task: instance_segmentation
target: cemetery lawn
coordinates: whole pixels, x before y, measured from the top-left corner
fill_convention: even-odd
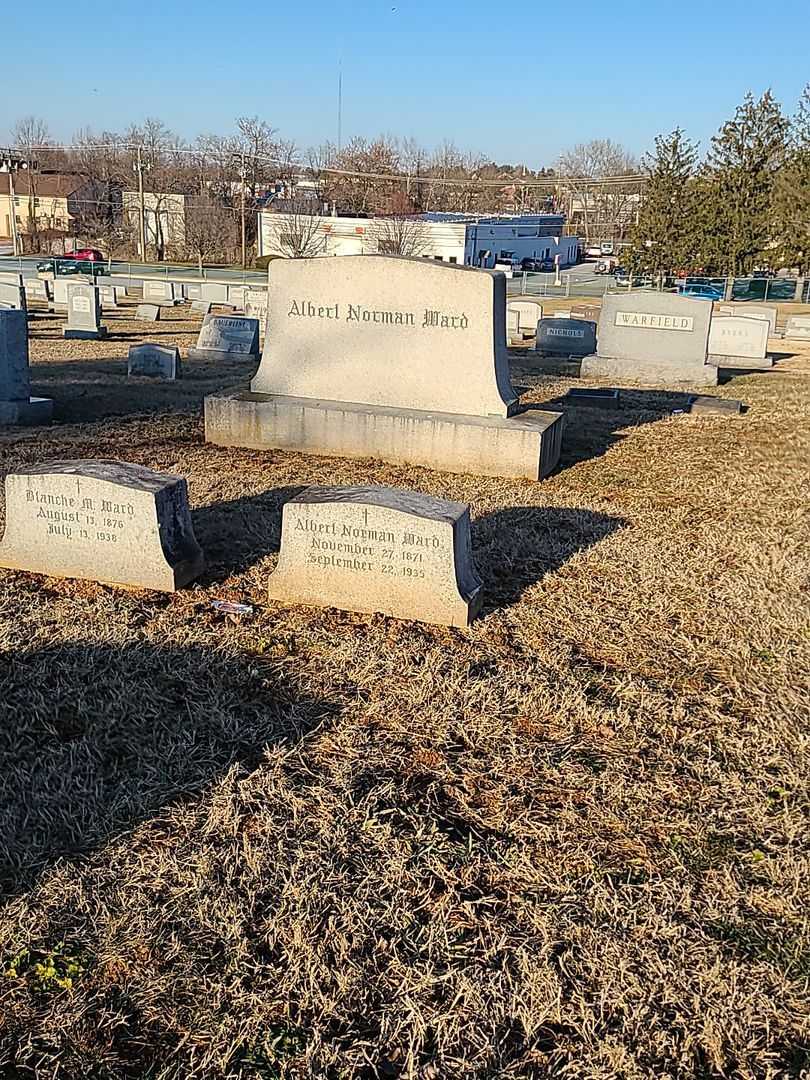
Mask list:
[[[116,458],[187,476],[196,534],[209,561],[199,582],[170,596],[0,571],[0,888],[0,1078],[327,1078],[331,1080],[565,1077],[798,1078],[809,1069],[807,991],[810,978],[807,737],[810,641],[807,574],[810,346],[778,341],[786,358],[775,371],[738,378],[715,391],[748,404],[745,416],[669,416],[678,399],[664,391],[631,391],[621,412],[568,407],[561,468],[544,483],[441,474],[413,467],[217,448],[203,443],[201,396],[248,381],[243,366],[186,365],[183,383],[126,383],[127,345],[142,339],[192,345],[197,328],[178,310],[139,331],[128,312],[110,320],[111,341],[62,343],[53,320],[34,319],[31,345],[34,392],[56,399],[54,427],[0,432],[1,470],[55,458]],[[282,606],[266,601],[267,579],[277,560],[281,503],[306,485],[356,483],[401,486],[472,504],[474,555],[485,586],[484,614],[466,630],[434,627],[368,615]],[[522,374],[512,376],[534,402],[556,401],[575,380]],[[252,604],[253,614],[228,617],[211,609],[215,597]]]

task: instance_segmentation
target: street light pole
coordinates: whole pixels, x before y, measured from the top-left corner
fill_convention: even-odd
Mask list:
[[[14,184],[14,178],[15,166],[13,162],[9,166],[8,174],[9,176],[9,189],[10,211],[13,256],[19,256],[19,243],[16,219],[16,202]]]

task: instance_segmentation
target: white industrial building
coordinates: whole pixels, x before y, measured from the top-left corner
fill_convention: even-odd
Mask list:
[[[498,262],[559,257],[559,266],[563,268],[577,263],[579,244],[577,236],[564,236],[565,217],[559,214],[477,217],[470,215],[432,213],[408,219],[328,216],[263,211],[259,214],[258,251],[259,256],[319,256],[373,254],[390,252],[415,255],[450,263],[491,268]]]

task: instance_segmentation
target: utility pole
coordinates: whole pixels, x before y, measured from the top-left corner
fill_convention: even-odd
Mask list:
[[[245,155],[242,151],[240,172],[241,184],[241,265],[243,271],[246,267],[246,200],[245,196],[246,174]]]
[[[14,184],[14,176],[16,171],[27,168],[27,163],[21,159],[16,157],[9,151],[0,158],[0,169],[8,172],[9,180],[10,224],[12,239],[13,255],[17,256],[21,253],[16,218],[16,198]]]
[[[145,205],[143,183],[143,167],[141,147],[139,145],[136,149],[136,162],[133,167],[137,173],[139,201],[139,228],[140,248],[142,260],[146,262],[145,209]]]

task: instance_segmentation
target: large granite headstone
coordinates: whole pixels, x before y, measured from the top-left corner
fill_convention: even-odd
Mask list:
[[[605,294],[598,324],[597,353],[582,359],[581,375],[641,381],[649,385],[668,386],[682,383],[692,385],[717,385],[718,368],[708,363],[708,337],[712,308],[711,303],[674,294],[642,290]]]
[[[480,609],[483,590],[471,556],[469,506],[409,491],[377,487],[310,487],[284,505],[279,563],[269,582],[269,598],[279,601],[367,612],[380,612],[394,617],[444,625],[466,626]]]
[[[766,318],[769,324],[769,331],[771,336],[776,335],[776,328],[778,309],[771,305],[763,305],[747,302],[739,302],[737,303],[723,303],[718,306],[717,315],[724,316],[734,316],[760,318]]]
[[[189,350],[189,358],[218,361],[236,359],[258,361],[260,357],[259,334],[258,320],[239,316],[209,315],[205,316],[199,333],[197,346]]]
[[[596,348],[596,323],[574,318],[543,318],[537,325],[535,351],[544,355],[559,356],[585,356],[593,353]]]
[[[153,303],[144,303],[137,305],[134,318],[140,321],[156,322],[160,320],[161,310],[161,306]]]
[[[53,399],[31,397],[27,324],[27,313],[20,310],[0,310],[0,425],[21,425],[30,426],[48,424],[52,420],[53,408]]]
[[[66,339],[95,339],[106,338],[107,328],[101,324],[101,308],[98,288],[84,283],[70,282],[67,287],[68,322],[62,333]]]
[[[9,473],[5,481],[5,530],[0,547],[0,565],[5,568],[167,591],[171,591],[195,578],[203,568],[203,554],[195,538],[188,509],[186,480],[181,477],[155,472],[141,466],[113,461],[80,460],[56,462]]]
[[[500,273],[394,256],[366,256],[277,260],[270,263],[267,331],[273,340],[252,382],[250,391],[206,398],[206,439],[220,445],[276,448],[357,458],[372,457],[458,472],[540,479],[558,464],[562,429],[562,414],[534,409],[516,417],[520,402],[509,380],[505,335],[505,278]]]
[[[810,315],[793,315],[788,317],[785,329],[785,338],[800,340],[810,340]]]
[[[178,346],[164,346],[157,344],[146,342],[139,345],[129,347],[127,376],[134,376],[170,380],[180,379],[181,375],[181,365],[180,352]]]
[[[716,316],[711,319],[709,338],[709,360],[719,367],[737,369],[765,370],[773,367],[773,359],[766,354],[770,329],[768,320],[764,318],[733,316]]]
[[[0,304],[4,309],[8,309],[26,311],[27,307],[25,290],[22,285],[0,282]]]

